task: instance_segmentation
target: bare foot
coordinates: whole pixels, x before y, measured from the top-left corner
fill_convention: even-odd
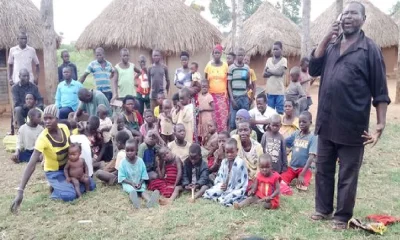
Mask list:
[[[169,205],[173,202],[168,199],[163,198],[161,199],[160,197],[159,202],[159,204],[163,206],[168,205]]]
[[[195,199],[191,198],[190,198],[187,200],[191,203],[195,203]]]
[[[241,207],[239,203],[238,202],[234,202],[233,205],[234,209],[239,210],[241,209]]]

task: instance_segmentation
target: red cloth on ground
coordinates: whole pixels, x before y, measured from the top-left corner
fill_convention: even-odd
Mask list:
[[[167,198],[171,197],[172,194],[174,190],[174,186],[176,181],[178,169],[177,168],[175,161],[174,162],[169,164],[165,166],[165,178],[163,179],[157,179],[150,181],[148,188],[150,191],[159,190],[161,194],[162,195]]]
[[[286,182],[289,186],[293,179],[298,178],[303,169],[304,168],[299,168],[296,170],[290,167],[288,167],[287,171],[282,173],[281,176],[282,180]],[[304,186],[309,186],[312,177],[312,173],[310,169],[308,169],[304,177]]]
[[[271,176],[270,177],[266,177],[264,176],[260,173],[258,173],[256,177],[258,182],[257,189],[255,195],[261,199],[272,195],[275,190],[275,185],[276,183],[281,181],[281,177],[277,172],[273,172]],[[271,201],[271,209],[275,209],[279,207],[279,193],[278,195],[274,197]]]
[[[385,226],[398,222],[400,222],[400,218],[398,218],[387,215],[371,214],[373,215],[369,215],[366,217],[369,221],[370,220],[383,223]]]

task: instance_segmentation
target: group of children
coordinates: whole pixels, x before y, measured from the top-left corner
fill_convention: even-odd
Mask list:
[[[288,185],[297,177],[297,189],[306,190],[312,175],[310,167],[316,156],[316,137],[309,131],[313,116],[308,112],[299,112],[300,129],[285,139],[279,132],[282,122],[280,115],[273,115],[264,126],[265,132],[259,144],[253,130],[252,121],[247,110],[250,105],[247,91],[250,85],[242,85],[243,73],[251,70],[244,62],[244,49],[238,49],[238,59],[230,69],[228,79],[231,83],[229,90],[235,113],[229,132],[225,131],[217,132],[218,126],[213,117],[214,107],[213,98],[209,92],[209,81],[193,78],[198,75],[198,65],[194,62],[189,70],[187,65],[188,57],[185,53],[180,59],[187,64],[176,72],[179,92],[167,100],[164,91],[159,91],[153,104],[155,110],[142,105],[138,97],[127,95],[122,99],[122,111],[112,119],[108,115],[108,109],[103,104],[97,107],[97,116],[90,116],[86,122],[60,121],[68,126],[71,132],[71,143],[68,156],[68,163],[64,169],[67,180],[74,185],[79,197],[79,183],[89,184],[88,178],[95,176],[107,185],[121,184],[123,190],[128,193],[134,207],[140,208],[140,198],[145,199],[147,208],[159,204],[170,204],[184,192],[191,192],[190,202],[202,198],[214,200],[226,206],[233,206],[238,209],[254,203],[259,203],[267,209],[275,209],[279,207],[279,199],[281,192],[290,193]],[[34,140],[41,131],[41,112],[33,107],[28,114],[30,121],[20,128],[16,155],[12,156],[14,161],[30,160],[25,154],[33,153]],[[287,98],[298,103],[307,98],[298,83],[300,74],[297,68],[292,68],[291,73],[292,82],[287,91]],[[252,143],[260,145],[260,151],[251,152],[251,164],[245,156],[249,154],[242,142],[246,134],[252,136],[250,147]],[[288,167],[287,148],[291,151],[291,160]],[[186,82],[186,74],[191,74],[191,83]],[[246,81],[250,81],[250,76],[246,76]]]

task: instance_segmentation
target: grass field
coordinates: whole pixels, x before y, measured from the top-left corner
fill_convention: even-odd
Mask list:
[[[48,187],[41,166],[37,166],[35,172],[26,188],[25,197],[18,215],[10,214],[9,209],[26,164],[13,164],[9,159],[10,155],[0,146],[0,235],[0,239],[239,239],[246,236],[259,236],[268,239],[294,239],[298,240],[327,239],[385,239],[396,240],[400,239],[400,224],[390,226],[383,236],[372,235],[358,230],[339,232],[332,231],[329,222],[313,222],[308,218],[314,209],[314,183],[306,194],[295,191],[294,196],[281,198],[281,208],[274,211],[268,211],[255,207],[250,207],[239,211],[224,207],[210,201],[200,200],[194,204],[187,203],[188,196],[182,196],[172,206],[147,209],[134,210],[127,197],[118,186],[108,187],[98,183],[96,190],[71,203],[64,203],[50,200]],[[399,146],[400,122],[398,118],[399,106],[393,106],[388,115],[388,124],[382,139],[374,149],[367,147],[360,175],[355,216],[361,219],[370,214],[382,213],[400,217],[400,150]],[[71,60],[77,64],[79,77],[93,57],[91,51],[81,52],[71,51]],[[9,119],[0,118],[0,133],[1,139],[8,130]],[[92,79],[87,78],[87,87],[92,87]],[[375,120],[373,112],[370,125],[374,126]],[[315,114],[316,108],[313,104],[312,110]],[[313,100],[318,97],[313,94]]]
[[[341,232],[332,232],[329,222],[322,223],[309,221],[309,215],[313,212],[314,184],[307,193],[296,193],[291,197],[282,197],[280,210],[266,211],[256,207],[252,207],[239,211],[220,206],[213,202],[202,200],[190,205],[187,201],[188,196],[183,196],[172,206],[149,209],[134,210],[125,194],[117,187],[106,187],[99,183],[97,190],[86,195],[82,199],[69,203],[64,203],[50,200],[47,186],[41,166],[38,166],[26,189],[25,197],[19,214],[15,216],[9,213],[9,207],[14,197],[25,164],[15,165],[8,160],[9,154],[1,150],[0,177],[0,187],[3,191],[0,195],[0,239],[83,239],[237,239],[244,236],[255,235],[275,239],[400,239],[400,224],[391,226],[385,235],[381,237],[356,230]],[[364,163],[361,170],[355,213],[355,217],[362,218],[370,214],[381,213],[400,216],[400,193],[399,189],[400,179],[398,137],[400,133],[400,124],[389,124],[379,144],[373,149],[367,148]],[[90,220],[90,223],[79,223],[80,220]],[[4,126],[1,130],[1,136],[4,136],[5,131]]]

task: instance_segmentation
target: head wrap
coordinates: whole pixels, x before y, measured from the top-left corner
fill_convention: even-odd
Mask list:
[[[59,111],[56,105],[52,104],[54,105],[50,105],[45,108],[43,112],[45,116],[45,114],[51,115],[57,118],[59,117]]]
[[[250,120],[251,119],[250,115],[248,111],[244,109],[241,109],[237,111],[236,116],[238,116],[246,120]]]
[[[214,50],[218,50],[220,52],[224,51],[223,50],[223,48],[221,44],[217,44],[214,48]]]

